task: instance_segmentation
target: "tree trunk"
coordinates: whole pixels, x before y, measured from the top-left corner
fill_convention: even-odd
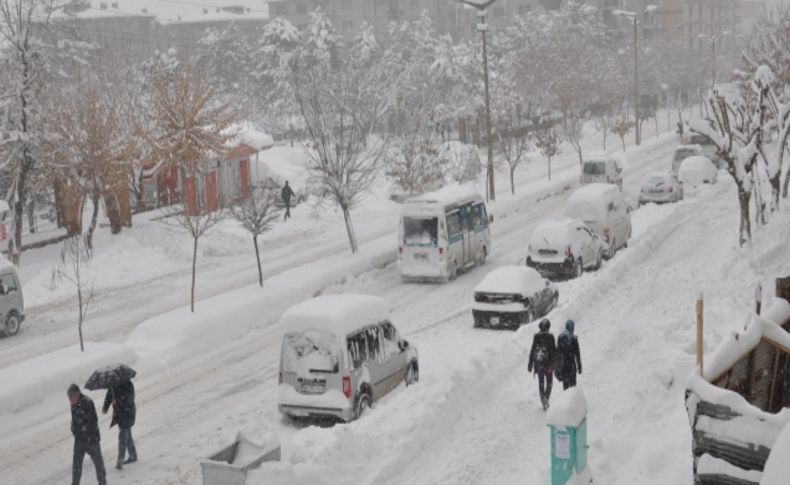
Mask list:
[[[625,141],[625,136],[621,137],[621,141],[623,152],[627,151],[626,150]]]
[[[253,240],[256,257],[257,262],[257,266],[259,277],[259,285],[262,289],[263,285],[263,281],[261,264],[258,245],[257,240],[258,235],[253,233]]]
[[[78,300],[79,312],[78,329],[80,345],[81,351],[84,352],[84,344],[82,328],[83,323],[84,319],[83,306],[83,302],[81,288],[81,284],[78,278],[77,288]]]
[[[193,248],[192,271],[191,287],[190,302],[190,308],[192,313],[194,313],[195,301],[196,272],[196,263],[198,243],[198,237],[193,237]]]
[[[510,176],[511,192],[514,196],[515,195],[514,176],[515,166],[511,166],[510,171]]]
[[[547,157],[548,163],[548,180],[551,180],[551,157]]]
[[[91,221],[88,231],[85,238],[85,244],[87,250],[92,251],[93,247],[92,244],[92,240],[97,223],[100,204],[101,196],[100,190],[95,187],[92,195],[93,209]]]
[[[607,139],[608,131],[605,127],[602,132],[603,138],[603,149],[605,152],[606,148],[606,143]]]
[[[751,239],[751,232],[749,208],[751,193],[750,191],[744,191],[742,186],[738,185],[738,194],[740,209],[740,211],[739,245],[742,247],[746,244],[750,243]]]
[[[352,222],[349,208],[341,206],[343,213],[348,236],[352,254],[356,254],[358,251],[358,245]]]
[[[788,189],[790,185],[790,170],[788,170],[787,174],[786,172],[784,183],[782,195],[784,199],[788,198]]]

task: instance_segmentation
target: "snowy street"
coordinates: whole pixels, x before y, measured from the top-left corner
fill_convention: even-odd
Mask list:
[[[150,374],[138,365],[138,422],[134,431],[143,466],[131,466],[110,477],[111,483],[197,483],[200,472],[196,462],[233,437],[239,428],[253,436],[278,435],[283,442],[284,462],[261,469],[262,483],[338,483],[351,477],[363,483],[513,483],[517,477],[529,477],[528,483],[539,483],[548,467],[548,436],[537,396],[537,385],[527,373],[525,360],[534,328],[528,327],[516,333],[472,329],[469,310],[473,288],[489,270],[499,265],[523,262],[529,230],[541,219],[561,215],[568,192],[496,221],[492,227],[493,252],[484,268],[476,268],[447,285],[401,284],[394,264],[328,288],[327,292],[363,292],[383,296],[390,305],[393,321],[420,352],[422,378],[417,386],[399,389],[383,400],[361,421],[328,429],[311,427],[301,430],[282,421],[276,407],[276,378],[282,329],[277,325],[255,330],[244,337]],[[644,483],[678,483],[690,477],[690,456],[681,391],[682,382],[692,366],[692,302],[697,290],[706,289],[720,318],[748,304],[753,281],[725,277],[750,271],[745,262],[721,275],[712,268],[723,268],[735,249],[728,245],[707,245],[717,233],[722,240],[732,240],[732,211],[710,218],[719,206],[732,204],[732,184],[726,179],[696,200],[663,206],[647,206],[633,212],[634,240],[601,270],[560,285],[560,307],[550,315],[555,333],[566,318],[576,319],[585,371],[579,379],[590,403],[591,470],[604,483],[629,483],[633,476],[645,476]],[[12,463],[8,480],[19,484],[68,483],[71,440],[64,403],[46,403],[12,417],[0,416],[3,462]],[[677,142],[669,137],[640,159],[631,161],[625,172],[625,191],[632,200],[645,173],[664,169]],[[109,420],[102,416],[103,446],[109,461],[117,432],[106,432]],[[681,465],[669,468],[660,466],[669,454]],[[640,436],[656,436],[654,442],[637,445]],[[617,472],[627,466],[638,467],[622,474]],[[95,402],[104,396],[93,392]]]

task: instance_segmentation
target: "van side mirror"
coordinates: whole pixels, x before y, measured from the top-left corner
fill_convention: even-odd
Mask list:
[[[398,344],[398,346],[401,352],[402,352],[409,348],[409,342],[405,340],[400,340]]]

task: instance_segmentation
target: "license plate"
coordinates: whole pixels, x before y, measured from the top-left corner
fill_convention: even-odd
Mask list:
[[[498,317],[490,317],[490,321],[489,321],[491,325],[499,325],[500,321],[500,318]]]
[[[657,189],[656,191],[655,189],[648,192],[651,194],[663,194],[663,190]]]
[[[415,260],[422,261],[428,261],[428,255],[424,253],[415,253],[413,256]]]
[[[319,394],[324,392],[324,386],[320,384],[303,384],[302,387],[302,392],[312,394]]]

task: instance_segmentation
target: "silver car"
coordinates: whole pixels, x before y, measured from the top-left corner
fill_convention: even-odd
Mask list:
[[[24,300],[20,281],[14,266],[5,261],[5,266],[0,267],[0,315],[3,319],[0,323],[0,332],[8,336],[14,336],[19,332],[20,326],[25,319],[24,306]]]
[[[683,186],[673,174],[669,173],[659,173],[655,172],[647,175],[643,181],[640,192],[639,201],[639,205],[650,203],[665,203],[676,202],[683,199]]]
[[[282,323],[285,329],[282,345],[279,378],[279,411],[290,419],[314,419],[329,418],[334,420],[349,421],[359,418],[372,404],[403,383],[407,385],[416,383],[420,377],[417,350],[407,341],[401,338],[397,330],[389,320],[386,303],[380,298],[367,295],[332,295],[314,298],[289,309],[283,316]]]

